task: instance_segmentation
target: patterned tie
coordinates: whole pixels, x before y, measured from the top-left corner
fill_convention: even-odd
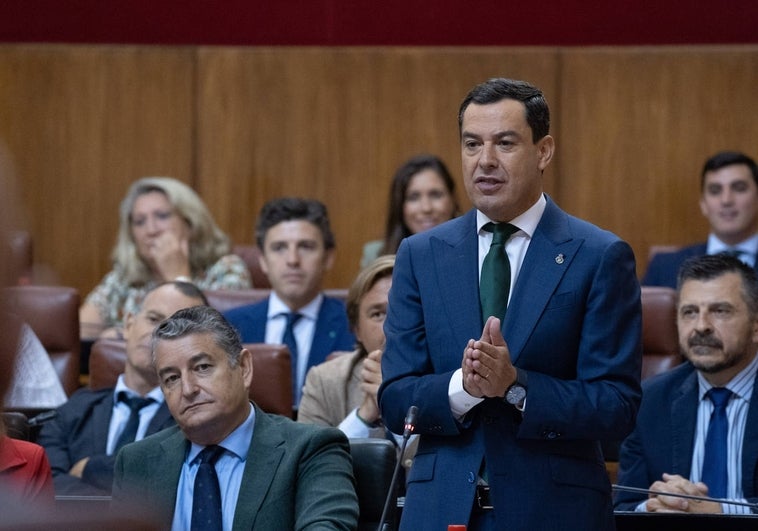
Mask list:
[[[505,245],[511,236],[520,229],[509,223],[488,223],[484,225],[483,230],[494,233],[489,251],[485,258],[482,266],[480,282],[480,297],[483,321],[486,321],[489,316],[495,316],[503,320],[506,311],[510,287],[511,275],[510,263],[505,249]]]
[[[191,523],[191,531],[222,531],[222,509],[219,483],[215,468],[215,463],[224,452],[224,448],[216,445],[209,445],[197,456],[200,462],[194,484]]]
[[[727,445],[728,423],[726,408],[732,393],[728,388],[713,388],[706,394],[715,406],[710,419],[706,437],[701,480],[708,486],[708,495],[717,498],[725,498],[727,494],[727,485],[728,481],[727,470]]]
[[[118,400],[127,404],[130,409],[130,415],[124,429],[118,439],[114,451],[114,455],[126,444],[130,443],[135,441],[140,421],[140,410],[155,401],[151,398],[145,398],[138,396],[130,396],[125,392],[120,392],[118,396]]]
[[[294,325],[298,322],[302,315],[298,313],[293,312],[286,314],[287,320],[282,339],[282,343],[288,347],[291,355],[291,360],[292,380],[294,405],[299,404],[301,390],[298,384],[298,349],[294,333]]]

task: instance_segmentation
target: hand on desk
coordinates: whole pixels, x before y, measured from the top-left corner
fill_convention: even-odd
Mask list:
[[[722,513],[721,502],[694,500],[663,495],[651,495],[646,504],[647,512],[677,512],[700,513]],[[708,487],[702,482],[694,483],[678,475],[673,475],[664,473],[662,479],[652,484],[649,490],[660,492],[683,494],[698,496],[708,496]]]

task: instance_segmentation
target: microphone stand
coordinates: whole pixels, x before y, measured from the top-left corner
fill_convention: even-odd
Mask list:
[[[381,518],[378,526],[377,531],[389,531],[389,525],[386,520],[391,502],[394,496],[395,488],[403,456],[410,436],[415,429],[416,418],[418,411],[417,406],[411,406],[408,411],[405,419],[403,437],[400,453],[394,469],[389,490],[385,502]]]
[[[647,489],[612,484],[612,490],[660,496],[668,496],[703,501],[715,502],[748,507],[754,510],[758,510],[758,504],[754,503],[736,501],[732,500],[685,494],[681,493],[673,493],[654,491]]]

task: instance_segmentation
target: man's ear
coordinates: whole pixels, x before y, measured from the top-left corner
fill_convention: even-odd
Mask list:
[[[553,137],[549,135],[546,135],[537,142],[537,148],[539,156],[538,168],[542,171],[548,166],[554,154],[555,144]]]
[[[128,338],[135,324],[136,319],[137,315],[129,311],[124,318],[124,331],[123,335],[126,340]]]
[[[333,248],[325,251],[325,270],[331,270],[332,267],[334,262],[335,257],[335,253]]]
[[[249,390],[252,384],[253,378],[253,370],[252,353],[248,350],[243,348],[240,354],[239,361],[239,366],[242,371],[243,379],[245,383],[246,388]]]

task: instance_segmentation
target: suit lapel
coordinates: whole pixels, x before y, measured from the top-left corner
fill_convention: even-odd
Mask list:
[[[315,326],[313,339],[308,359],[307,368],[311,367],[325,361],[327,355],[334,351],[333,347],[336,334],[337,323],[334,322],[342,316],[331,311],[331,300],[325,296],[320,307]]]
[[[153,486],[153,493],[162,501],[155,505],[162,508],[164,517],[170,526],[173,517],[177,494],[177,487],[187,449],[189,443],[182,432],[177,428],[175,433],[160,443],[160,452],[155,454],[153,462],[146,463],[145,470],[154,481]]]
[[[93,406],[92,415],[92,427],[93,431],[92,438],[93,444],[96,448],[95,453],[105,454],[107,445],[110,423],[114,404],[113,397],[113,389],[110,389],[108,394],[101,400]]]
[[[672,450],[672,473],[681,475],[689,478],[692,462],[692,455],[696,425],[696,420],[698,405],[697,389],[698,389],[696,372],[693,367],[692,372],[686,377],[682,384],[672,396],[671,406],[672,432],[671,446]]]
[[[516,361],[564,275],[582,244],[583,240],[573,238],[568,226],[568,216],[549,199],[547,205],[530,243],[519,273],[511,298],[503,325],[504,336],[509,346],[512,362]]]
[[[284,454],[283,446],[285,442],[277,430],[272,428],[270,418],[255,405],[255,420],[253,436],[246,461],[233,523],[233,529],[253,529],[255,518],[268,492]]]
[[[479,282],[478,259],[471,259],[478,256],[478,238],[476,228],[476,210],[471,210],[458,220],[454,220],[445,225],[451,230],[444,234],[429,238],[434,263],[428,265],[437,277],[438,294],[442,299],[442,307],[447,315],[447,320],[455,329],[453,336],[479,338],[483,327],[479,297]]]

